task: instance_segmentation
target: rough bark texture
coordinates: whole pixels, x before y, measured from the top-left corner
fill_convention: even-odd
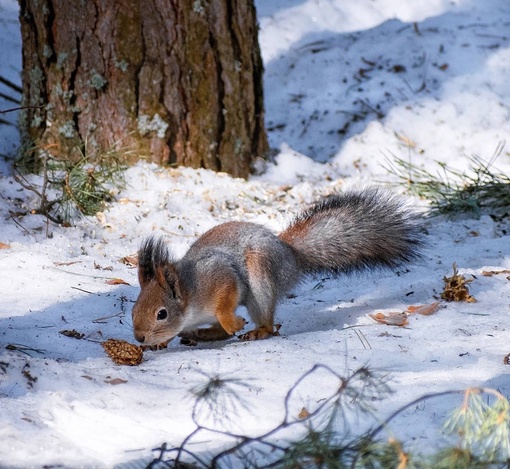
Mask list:
[[[92,156],[99,151],[116,147],[129,151],[129,160],[143,158],[161,164],[176,164],[225,171],[235,176],[247,177],[253,157],[265,155],[267,140],[263,124],[262,64],[258,45],[256,16],[253,1],[239,0],[19,0],[23,47],[23,86],[25,106],[39,106],[25,111],[21,121],[24,144],[31,142],[62,158],[78,158],[81,150]]]

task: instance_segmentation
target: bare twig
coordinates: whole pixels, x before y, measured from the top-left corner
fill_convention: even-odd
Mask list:
[[[0,114],[4,114],[21,110],[30,109],[38,109],[43,107],[45,105],[39,105],[37,106],[21,106],[4,110],[0,110]]]
[[[31,355],[27,352],[37,352],[35,353],[42,354],[46,352],[46,350],[44,349],[40,349],[32,348],[32,347],[21,344],[9,344],[5,347],[7,350],[14,351],[18,351],[27,355],[29,356]]]
[[[500,392],[489,388],[472,388],[465,390],[451,390],[424,395],[399,408],[380,424],[358,436],[349,434],[351,429],[347,424],[341,432],[334,423],[337,415],[345,419],[344,404],[361,411],[367,411],[371,401],[382,396],[387,389],[386,377],[375,374],[366,367],[362,367],[345,378],[326,365],[318,364],[302,375],[289,390],[284,399],[284,416],[280,424],[261,435],[252,437],[202,425],[197,418],[198,401],[209,397],[216,404],[219,391],[229,393],[228,383],[233,382],[216,376],[209,377],[209,382],[193,391],[197,398],[191,415],[196,427],[177,447],[170,448],[166,444],[153,450],[159,453],[148,467],[198,468],[241,467],[263,468],[284,467],[394,467],[399,458],[409,459],[403,444],[392,438],[385,442],[378,437],[396,417],[420,403],[430,399],[459,394],[464,396],[464,403],[452,416],[444,428],[447,433],[458,433],[461,437],[473,427],[468,413],[477,404],[485,408],[475,415],[480,417],[475,423],[478,429],[485,432],[489,451],[480,457],[474,453],[469,445],[450,448],[434,456],[444,463],[441,467],[461,467],[451,463],[448,454],[456,455],[461,450],[468,456],[470,461],[481,462],[475,467],[488,467],[503,460],[503,467],[507,467],[510,444],[506,441],[509,403]],[[291,402],[300,385],[308,378],[317,380],[313,373],[324,372],[338,382],[329,396],[318,401],[316,407],[298,416],[292,416]],[[227,439],[226,447],[210,459],[204,454],[199,455],[190,448],[198,435],[202,442],[208,434]],[[306,432],[296,441],[287,441],[291,427],[300,428]],[[496,400],[493,406],[480,399],[482,394],[493,396]],[[223,412],[232,412],[232,408],[222,409]],[[485,420],[484,413],[492,421]],[[425,467],[438,467],[430,464]]]
[[[15,214],[11,212],[10,213],[10,219],[18,226],[28,234],[31,234],[29,230],[22,225],[17,219],[16,221]]]
[[[192,417],[196,427],[182,442],[178,447],[165,449],[167,454],[176,455],[166,463],[172,462],[171,467],[180,467],[185,464],[182,460],[184,456],[190,458],[201,467],[213,468],[224,467],[222,462],[231,455],[246,461],[250,451],[255,452],[260,456],[268,456],[273,460],[265,466],[260,466],[258,462],[256,467],[273,467],[281,465],[288,451],[288,446],[277,443],[277,436],[292,427],[303,428],[313,432],[314,422],[329,409],[334,409],[326,421],[324,431],[328,433],[337,411],[342,405],[342,399],[354,404],[360,411],[367,411],[370,406],[360,403],[365,398],[366,388],[374,384],[374,390],[367,399],[373,398],[375,394],[380,393],[382,388],[387,389],[384,377],[376,377],[364,366],[345,379],[326,365],[318,364],[313,367],[296,381],[286,395],[284,401],[285,414],[281,423],[263,434],[256,437],[252,437],[202,425],[197,419],[197,412],[198,400],[193,406]],[[306,416],[302,418],[292,417],[290,404],[298,387],[308,378],[319,371],[325,372],[338,381],[335,392],[320,401],[316,408],[307,412]],[[235,441],[230,446],[218,453],[207,463],[195,453],[188,449],[193,438],[204,433],[209,433]],[[211,385],[215,391],[210,393],[211,397],[222,390],[223,383],[230,383],[216,376],[202,389],[208,389]],[[363,383],[361,391],[356,389],[358,381]],[[229,392],[228,388],[222,392]]]

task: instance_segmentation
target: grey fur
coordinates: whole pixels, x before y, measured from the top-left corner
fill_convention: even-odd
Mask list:
[[[392,194],[375,189],[360,192],[348,192],[344,194],[331,196],[321,200],[298,216],[280,237],[290,243],[297,253],[303,271],[309,273],[329,271],[335,273],[347,273],[358,270],[380,268],[393,268],[417,259],[421,256],[423,237],[421,230],[420,215],[406,206],[402,199]],[[292,236],[293,232],[301,233],[303,225],[308,227],[306,236]]]

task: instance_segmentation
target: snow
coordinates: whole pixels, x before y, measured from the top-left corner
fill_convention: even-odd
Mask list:
[[[140,367],[115,367],[97,342],[64,337],[59,331],[72,328],[97,341],[112,338],[133,341],[130,312],[139,290],[136,271],[119,260],[136,252],[143,238],[153,233],[165,236],[177,257],[205,230],[226,220],[249,220],[280,230],[302,206],[331,191],[395,181],[383,167],[392,154],[436,173],[438,160],[467,171],[472,153],[489,160],[499,144],[510,136],[510,36],[510,8],[504,0],[477,1],[315,0],[257,0],[261,45],[265,68],[266,122],[276,157],[263,174],[245,181],[203,170],[163,169],[142,162],[126,171],[127,186],[100,215],[79,220],[72,229],[54,226],[38,215],[16,215],[35,206],[34,196],[15,183],[9,167],[19,139],[14,125],[0,125],[0,155],[9,155],[0,162],[0,241],[11,246],[0,251],[0,467],[40,467],[60,464],[66,467],[111,467],[124,463],[140,464],[151,460],[153,447],[178,445],[194,428],[191,416],[193,401],[190,389],[205,381],[203,373],[238,378],[248,383],[242,394],[252,412],[241,410],[237,424],[243,432],[256,435],[279,424],[284,415],[283,398],[294,382],[318,362],[344,374],[366,364],[391,376],[392,395],[377,408],[379,419],[425,393],[477,386],[493,387],[510,396],[510,382],[502,357],[509,353],[510,283],[504,275],[482,276],[484,270],[510,269],[509,217],[495,222],[491,217],[425,220],[427,247],[424,260],[401,272],[389,271],[337,278],[311,278],[301,284],[277,309],[277,322],[282,323],[281,336],[249,343],[232,340],[186,348],[175,339],[166,350],[145,353]],[[391,327],[374,322],[368,315],[378,311],[403,311],[410,305],[432,303],[443,289],[443,276],[451,274],[454,261],[466,277],[475,276],[470,288],[478,303],[444,303],[434,316],[412,316],[406,328]],[[440,399],[426,402],[404,413],[391,430],[420,449],[436,447],[441,439],[435,431],[460,399]],[[21,42],[17,20],[17,1],[0,0],[0,75],[19,84]],[[302,405],[312,405],[328,394],[322,382],[308,382],[298,392]],[[510,153],[506,145],[495,165],[510,174]],[[221,447],[213,437],[196,449]],[[25,352],[5,349],[12,343],[32,348]],[[121,278],[130,285],[107,285],[109,278]],[[0,98],[0,110],[13,107],[13,103]],[[0,117],[15,125],[14,112]],[[424,208],[426,202],[414,199],[410,202]],[[0,93],[14,93],[0,85]]]

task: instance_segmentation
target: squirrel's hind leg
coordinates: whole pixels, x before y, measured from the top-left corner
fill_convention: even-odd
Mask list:
[[[273,336],[280,335],[274,329],[274,312],[276,307],[278,286],[275,281],[276,274],[266,267],[272,265],[271,260],[267,258],[266,254],[259,251],[252,251],[246,254],[246,264],[248,268],[248,273],[250,288],[245,303],[249,314],[257,327],[253,330],[239,336],[239,339],[245,341],[264,339]]]
[[[240,335],[238,340],[244,341],[248,341],[259,340],[274,336],[278,336],[280,332],[273,330],[274,328],[270,329],[264,326],[261,326],[257,328],[246,333]]]

